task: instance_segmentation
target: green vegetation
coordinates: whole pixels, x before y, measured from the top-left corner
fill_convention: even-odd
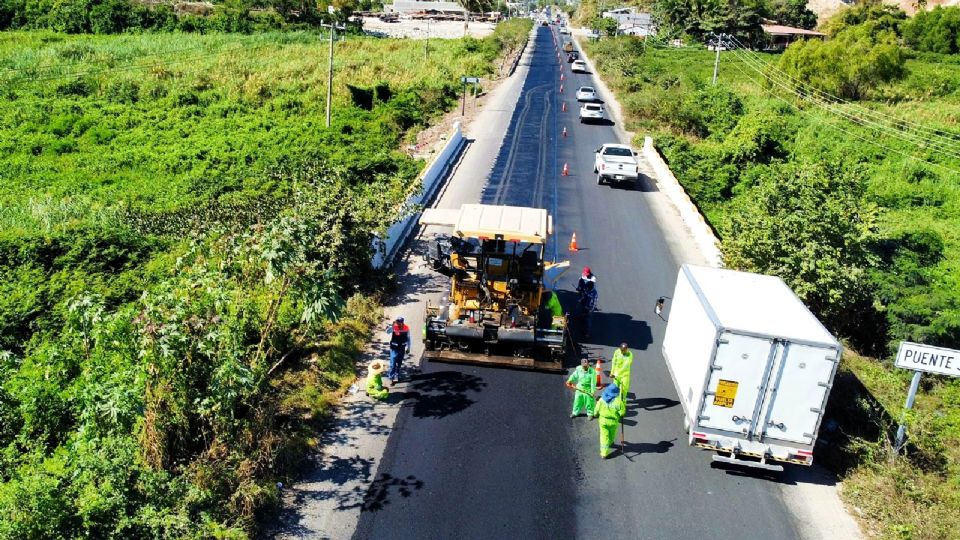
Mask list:
[[[460,74],[493,74],[500,49],[530,31],[530,21],[510,21],[489,38],[445,41],[424,60],[422,41],[350,39],[337,45],[332,127],[324,128],[326,49],[315,33],[243,35],[158,34],[105,37],[13,32],[0,37],[0,425],[0,538],[97,537],[127,538],[246,537],[279,496],[274,482],[289,476],[315,442],[317,426],[354,377],[354,360],[380,316],[369,259],[373,235],[394,220],[422,165],[395,149],[456,102]]]
[[[676,175],[718,233],[728,266],[780,275],[850,348],[885,360],[902,339],[956,348],[960,340],[960,139],[960,64],[952,57],[905,49],[896,44],[904,17],[897,9],[870,4],[847,10],[825,25],[833,37],[830,41],[793,44],[783,56],[735,50],[722,54],[718,86],[710,85],[714,53],[698,48],[666,50],[630,38],[605,39],[585,45],[597,68],[618,95],[629,130],[652,135]],[[823,439],[835,441],[839,455],[827,457],[832,450],[819,450],[822,460],[844,474],[846,499],[862,510],[868,527],[882,538],[951,538],[960,527],[960,453],[960,381],[927,375],[916,411],[907,417],[911,442],[903,457],[893,459],[890,442],[910,375],[892,368],[891,362],[850,355],[844,361],[846,373],[832,394],[830,422]],[[827,99],[817,90],[840,95],[851,102]]]

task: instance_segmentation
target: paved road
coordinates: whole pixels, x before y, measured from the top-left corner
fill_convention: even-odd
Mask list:
[[[549,29],[539,28],[535,39],[531,68],[481,202],[545,207],[555,215],[558,243],[548,247],[562,258],[570,258],[575,270],[587,264],[598,274],[601,311],[596,317],[593,337],[582,344],[586,354],[609,357],[615,344],[625,340],[636,351],[624,453],[602,462],[598,457],[597,424],[582,418],[569,420],[570,397],[560,376],[489,368],[427,363],[396,399],[404,403],[362,511],[354,538],[694,538],[698,539],[795,538],[799,536],[774,481],[711,466],[709,453],[688,447],[682,429],[682,413],[659,350],[665,324],[651,312],[655,298],[672,292],[678,265],[652,215],[649,198],[656,187],[648,178],[637,191],[597,186],[592,170],[593,148],[616,139],[612,126],[579,125],[573,92],[580,84],[590,84],[591,75],[567,75],[565,94],[557,96],[559,69]],[[583,249],[572,255],[564,248],[574,230]],[[578,271],[568,274],[565,286],[571,298]],[[568,162],[572,176],[559,177],[559,167]],[[566,100],[568,112],[560,112],[560,100]],[[565,125],[570,136],[556,137]]]

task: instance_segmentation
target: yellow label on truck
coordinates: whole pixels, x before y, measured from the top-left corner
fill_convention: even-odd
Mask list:
[[[718,383],[713,403],[715,406],[719,406],[729,408],[733,407],[738,387],[738,382],[721,379]]]

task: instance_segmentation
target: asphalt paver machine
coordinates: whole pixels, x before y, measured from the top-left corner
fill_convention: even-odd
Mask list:
[[[424,211],[419,223],[453,228],[452,235],[439,237],[426,258],[433,269],[451,279],[450,294],[437,305],[427,303],[425,319],[425,355],[429,360],[499,365],[538,370],[561,371],[568,341],[566,317],[558,309],[559,303],[547,285],[568,263],[549,263],[544,260],[547,241],[553,227],[551,216],[544,209],[476,204],[467,204],[456,210],[430,209]]]

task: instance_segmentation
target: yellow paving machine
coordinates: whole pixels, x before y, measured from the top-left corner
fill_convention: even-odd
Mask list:
[[[429,209],[424,211],[419,223],[452,228],[452,234],[438,238],[435,250],[432,246],[427,258],[433,269],[451,279],[450,293],[439,305],[427,304],[425,320],[425,355],[429,360],[499,365],[518,368],[561,371],[568,341],[567,322],[555,293],[547,287],[569,263],[548,263],[544,261],[547,242],[553,228],[552,219],[545,209],[475,204],[466,204],[457,210]]]

